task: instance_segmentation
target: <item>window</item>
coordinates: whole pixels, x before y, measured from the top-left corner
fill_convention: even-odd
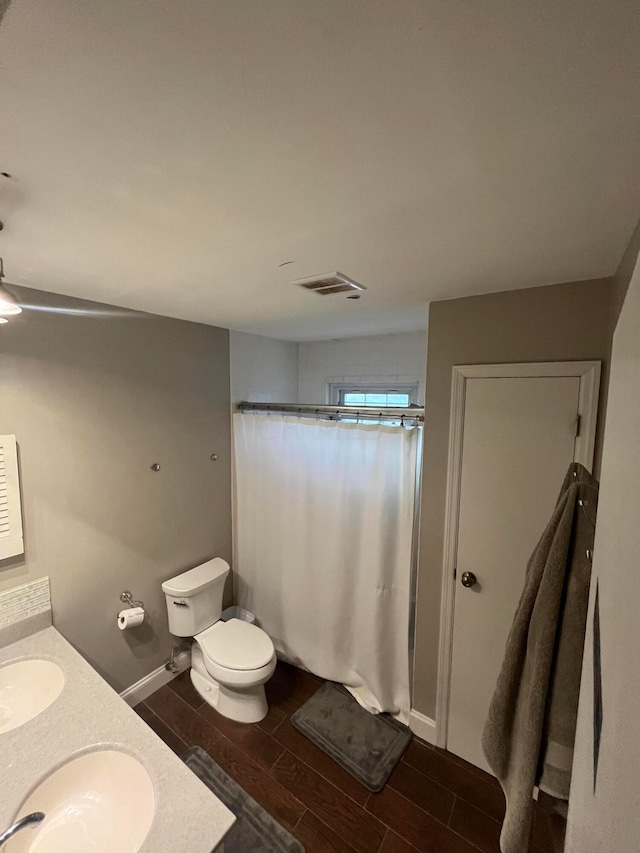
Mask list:
[[[417,403],[418,395],[418,385],[411,383],[403,383],[391,385],[391,383],[359,383],[358,386],[342,384],[329,386],[329,396],[331,404],[352,407],[356,410],[360,407],[404,408]],[[362,418],[350,418],[343,415],[340,419],[346,421],[357,421],[361,423],[378,423],[378,419],[368,421]],[[389,425],[400,425],[404,422],[399,418],[382,421]]]
[[[378,392],[342,391],[341,396],[340,404],[350,406],[370,406],[393,407],[408,407],[410,404],[410,394],[394,391]]]
[[[330,400],[332,404],[348,406],[395,407],[407,407],[417,402],[417,395],[418,389],[417,384],[405,383],[398,384],[362,383],[357,386],[343,384],[330,386]]]

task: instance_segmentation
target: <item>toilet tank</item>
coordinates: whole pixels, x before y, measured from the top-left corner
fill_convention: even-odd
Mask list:
[[[215,558],[166,581],[162,585],[167,605],[169,630],[174,636],[193,637],[220,619],[225,581],[230,571],[229,563],[220,558]]]

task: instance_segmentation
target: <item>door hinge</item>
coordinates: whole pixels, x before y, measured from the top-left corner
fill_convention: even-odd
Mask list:
[[[575,428],[575,437],[579,437],[580,436],[581,426],[581,422],[582,418],[581,414],[576,415]]]

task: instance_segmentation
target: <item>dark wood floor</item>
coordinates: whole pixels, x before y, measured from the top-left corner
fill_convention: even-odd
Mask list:
[[[217,763],[305,846],[307,853],[360,851],[364,853],[406,853],[417,850],[435,853],[499,853],[498,840],[504,805],[501,790],[493,778],[451,754],[414,739],[382,792],[373,795],[290,724],[290,715],[324,683],[319,678],[279,662],[273,677],[266,686],[270,709],[267,718],[256,726],[231,722],[204,703],[191,684],[188,673],[184,673],[135,708],[139,715],[180,756],[192,745],[202,746]],[[545,812],[537,810],[530,848],[531,853],[549,853],[551,846]]]

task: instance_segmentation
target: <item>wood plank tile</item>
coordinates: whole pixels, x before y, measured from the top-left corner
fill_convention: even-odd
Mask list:
[[[307,810],[293,831],[294,836],[304,845],[307,853],[353,853],[353,848],[346,844],[343,838],[321,821],[311,812],[311,811]]]
[[[205,702],[195,689],[190,678],[190,670],[186,670],[168,683],[169,687],[186,702],[192,707],[196,709],[202,706]]]
[[[164,722],[186,743],[190,746],[199,745],[209,753],[211,748],[221,736],[220,732],[206,720],[166,684],[146,700],[147,704],[156,715]]]
[[[264,720],[261,721],[256,725],[267,734],[272,735],[276,728],[286,719],[286,715],[278,708],[270,707],[267,715]]]
[[[237,722],[226,718],[206,703],[199,709],[198,713],[221,733],[245,752],[254,760],[266,769],[270,768],[284,751],[284,747],[255,725]]]
[[[461,763],[450,758],[450,754],[442,750],[428,748],[414,740],[409,746],[402,760],[441,785],[447,788],[458,796],[475,805],[491,817],[501,820],[504,816],[505,806],[504,796],[499,786],[489,783],[479,775],[471,772]]]
[[[477,849],[447,827],[433,818],[420,808],[388,786],[381,793],[372,796],[366,806],[370,811],[405,840],[424,853],[477,853]]]
[[[276,740],[305,763],[309,765],[324,778],[330,782],[358,803],[364,805],[370,792],[328,755],[292,725],[288,718],[276,730],[273,735]]]
[[[379,850],[385,833],[385,827],[374,817],[292,754],[286,751],[271,770],[273,776],[307,806],[318,818],[332,827],[334,831],[356,850],[368,853]]]
[[[212,749],[211,754],[214,760],[252,797],[276,820],[291,831],[305,812],[305,807],[296,796],[234,744],[222,735]]]
[[[304,844],[308,853],[410,853],[498,853],[498,840],[505,800],[495,779],[450,753],[414,739],[381,794],[370,794],[365,788],[292,725],[288,717],[318,690],[324,682],[315,676],[280,662],[272,680],[266,685],[271,708],[266,719],[257,725],[246,725],[224,718],[202,700],[185,672],[134,709],[179,756],[192,744],[202,745],[231,777]],[[531,852],[550,853],[547,814],[536,814]]]
[[[450,824],[451,829],[458,833],[485,853],[500,853],[499,841],[501,829],[501,823],[491,818],[468,802],[458,798],[455,804]]]
[[[437,753],[447,758],[457,764],[462,768],[470,772],[489,784],[500,788],[499,783],[495,776],[468,762],[462,758],[447,750],[432,745],[432,749]]]
[[[265,685],[266,695],[270,707],[275,707],[287,715],[291,715],[303,704],[322,686],[323,682],[313,675],[305,671],[279,661],[273,676]]]
[[[409,764],[399,762],[392,774],[387,784],[420,807],[433,817],[445,824],[448,824],[454,804],[455,796],[452,792],[418,771]]]
[[[414,853],[417,849],[402,838],[390,829],[388,829],[379,853]]]
[[[134,709],[141,718],[172,751],[181,757],[188,749],[187,744],[183,741],[160,719],[156,715],[144,702],[137,704]]]

